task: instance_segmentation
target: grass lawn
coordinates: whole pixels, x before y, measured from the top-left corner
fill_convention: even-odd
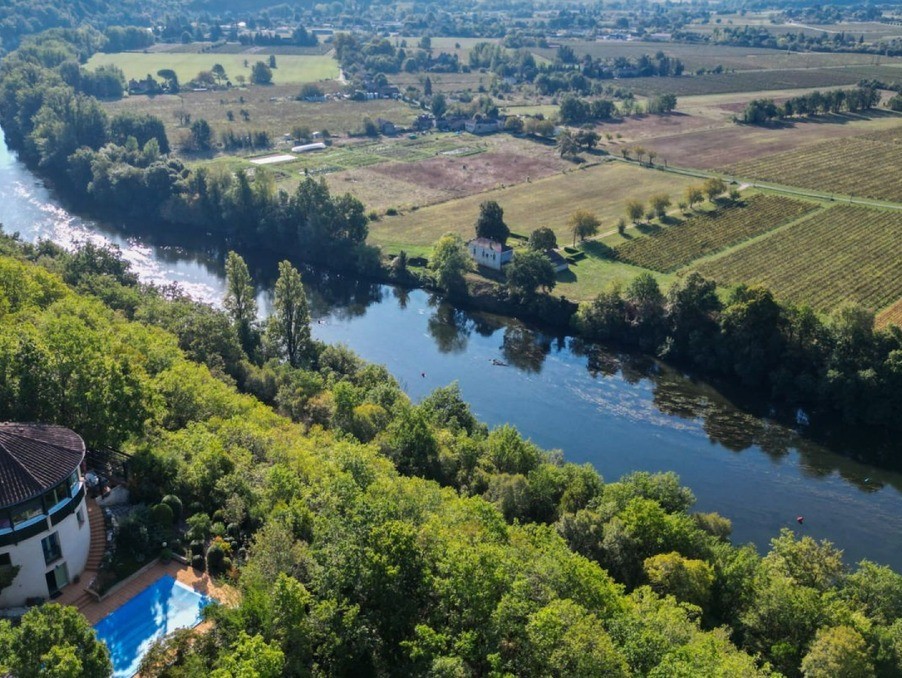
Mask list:
[[[181,82],[187,83],[201,71],[211,69],[214,64],[221,64],[234,85],[238,75],[243,75],[249,82],[252,66],[258,61],[268,62],[268,53],[250,54],[196,53],[156,52],[152,53],[134,52],[109,54],[98,53],[89,60],[87,67],[94,68],[104,65],[116,65],[124,71],[126,78],[142,79],[148,74],[155,75],[160,69],[173,69]],[[338,64],[334,58],[324,55],[277,55],[277,68],[273,69],[273,84],[296,84],[337,78],[339,74]]]
[[[496,200],[505,211],[505,221],[513,231],[527,235],[534,229],[545,226],[553,228],[560,244],[569,244],[573,239],[567,230],[566,221],[570,213],[579,208],[592,210],[602,221],[602,231],[614,229],[617,221],[624,213],[625,203],[632,198],[646,200],[653,194],[667,192],[675,200],[687,184],[698,182],[694,179],[618,162],[606,162],[586,169],[574,169],[544,178],[481,193],[408,212],[396,217],[387,216],[370,225],[370,241],[383,247],[386,252],[396,252],[400,249],[410,250],[414,246],[431,246],[444,232],[453,231],[468,239],[472,235],[480,204],[487,200]]]
[[[593,299],[609,285],[615,281],[627,283],[641,273],[651,273],[658,281],[662,289],[666,289],[674,280],[674,276],[660,273],[623,263],[611,260],[603,256],[604,248],[593,242],[586,242],[582,247],[586,257],[571,265],[568,271],[557,274],[557,284],[553,291],[554,295],[563,295],[574,301],[584,301]]]

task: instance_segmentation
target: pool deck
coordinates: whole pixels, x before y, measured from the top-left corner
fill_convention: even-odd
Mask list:
[[[62,595],[53,601],[58,604],[76,606],[92,626],[163,576],[169,575],[198,592],[226,605],[238,604],[240,594],[234,587],[212,580],[208,574],[174,561],[165,564],[160,562],[130,579],[119,589],[98,601],[84,589],[96,573],[96,569],[86,569],[81,576],[81,583],[71,584],[64,589]],[[91,545],[92,554],[96,551],[96,544],[100,543],[100,556],[102,556],[106,535],[101,508],[91,499],[87,501],[92,536]],[[99,567],[100,558],[96,562]]]

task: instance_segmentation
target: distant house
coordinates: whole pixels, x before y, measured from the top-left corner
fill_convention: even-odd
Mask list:
[[[472,258],[478,265],[500,271],[503,266],[511,262],[513,257],[513,250],[510,246],[485,238],[476,238],[467,242],[467,248]]]
[[[466,131],[477,135],[494,133],[503,130],[503,122],[498,118],[483,117],[478,115],[464,122]]]
[[[440,131],[461,131],[465,129],[468,118],[466,116],[454,115],[455,116],[443,117],[436,120],[436,128]]]
[[[432,129],[434,124],[434,120],[432,116],[425,114],[418,116],[414,123],[414,128],[418,131],[427,131]]]
[[[544,252],[545,256],[550,260],[556,273],[562,272],[568,270],[569,266],[568,262],[564,256],[562,256],[558,250],[553,250],[549,249]]]

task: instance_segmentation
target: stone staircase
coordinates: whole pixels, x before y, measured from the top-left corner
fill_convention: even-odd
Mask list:
[[[106,525],[102,510],[92,498],[86,502],[88,510],[88,517],[91,534],[91,540],[88,558],[85,569],[86,573],[91,570],[94,574],[99,570],[106,548]]]
[[[71,585],[73,592],[66,591],[64,595],[65,601],[57,601],[77,607],[81,612],[89,604],[96,602],[96,598],[86,591],[87,587],[94,579],[100,568],[106,548],[106,534],[107,530],[102,508],[95,503],[94,499],[90,498],[86,502],[91,538],[88,557],[85,569],[80,576],[80,583]]]

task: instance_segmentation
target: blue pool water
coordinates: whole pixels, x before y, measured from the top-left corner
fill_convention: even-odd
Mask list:
[[[201,610],[212,601],[208,597],[201,595],[167,575],[158,580],[108,615],[94,626],[97,636],[108,645],[114,670],[114,678],[131,678],[137,671],[141,659],[153,642],[159,638],[177,629],[195,626],[201,621]]]

